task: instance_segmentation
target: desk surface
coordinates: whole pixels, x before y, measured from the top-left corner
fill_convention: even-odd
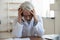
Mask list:
[[[58,36],[60,35],[54,34],[50,35],[44,35],[43,38],[48,39],[55,39],[56,37],[60,37]]]
[[[0,39],[1,40],[31,40],[28,38],[8,38],[6,39]]]

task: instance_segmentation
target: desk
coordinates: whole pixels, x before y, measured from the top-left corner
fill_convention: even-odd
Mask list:
[[[47,40],[59,40],[59,35],[55,34],[51,34],[53,35],[44,35],[43,38]]]
[[[1,40],[31,40],[28,38],[8,38],[6,39],[0,39]]]

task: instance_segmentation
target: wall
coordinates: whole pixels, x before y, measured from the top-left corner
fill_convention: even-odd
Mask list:
[[[55,5],[56,3],[55,8],[55,18],[56,16],[55,23],[55,27],[56,31],[55,29],[56,33],[56,34],[60,34],[60,0],[56,0],[56,1]]]
[[[5,2],[8,0],[5,1],[1,0],[0,1],[0,21],[1,19],[0,31],[7,30],[8,29],[7,26],[7,10],[6,12],[7,6]]]
[[[53,4],[55,5],[51,4],[51,10],[54,10],[55,12],[55,32],[56,34],[60,34],[60,0],[55,0],[55,4]]]
[[[54,27],[55,23],[55,19],[45,18],[43,18],[43,22],[45,31],[45,34],[54,34],[55,33],[54,29],[55,31]]]

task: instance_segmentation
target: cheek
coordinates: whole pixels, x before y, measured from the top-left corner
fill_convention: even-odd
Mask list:
[[[32,16],[29,18],[32,19]]]

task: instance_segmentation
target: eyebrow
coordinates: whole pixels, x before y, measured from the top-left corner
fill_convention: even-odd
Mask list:
[[[30,15],[22,15],[25,16],[32,16]]]

